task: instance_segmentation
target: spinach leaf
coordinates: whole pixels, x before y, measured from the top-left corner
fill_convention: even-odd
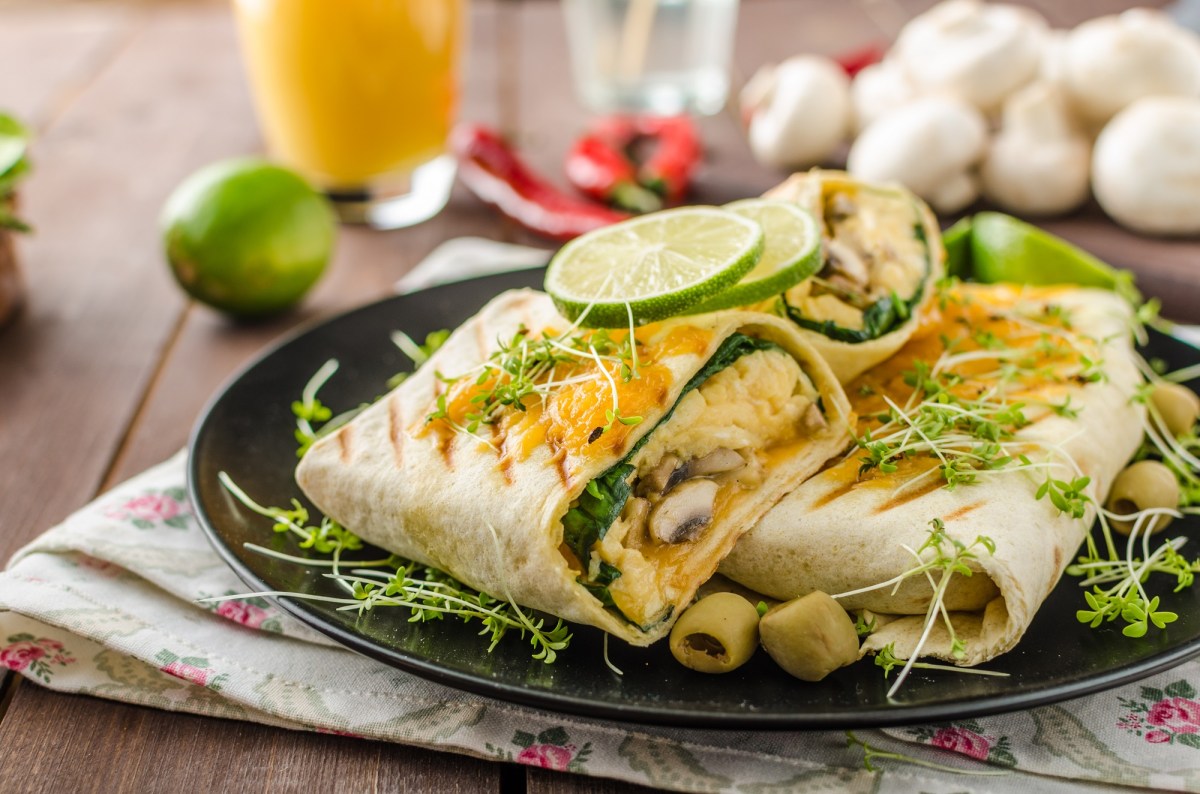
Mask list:
[[[617,567],[601,560],[599,564],[599,571],[595,578],[590,581],[581,576],[576,579],[583,586],[606,607],[615,606],[609,588],[613,581],[621,577],[622,573]]]

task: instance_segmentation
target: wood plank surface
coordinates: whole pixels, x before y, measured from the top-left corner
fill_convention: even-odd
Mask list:
[[[62,792],[268,792],[385,792],[467,794],[497,790],[498,765],[421,749],[325,734],[268,729],[256,724],[167,712],[77,697],[62,696],[28,684],[19,688],[13,710],[0,726],[0,791]],[[40,723],[53,731],[40,730]]]
[[[179,159],[126,181],[96,177],[111,194],[112,213],[139,218],[119,227],[132,237],[130,243],[109,246],[134,260],[128,265],[130,280],[147,280],[163,295],[132,289],[130,297],[170,305],[157,331],[141,327],[137,335],[150,349],[130,357],[143,367],[122,393],[112,395],[110,410],[127,412],[96,445],[100,477],[62,489],[80,504],[96,492],[163,459],[183,446],[200,409],[224,379],[272,340],[296,326],[387,294],[394,281],[446,238],[470,234],[502,239],[507,232],[496,216],[459,188],[443,218],[453,220],[384,233],[344,226],[331,267],[300,311],[264,323],[236,324],[203,307],[186,305],[170,280],[158,246],[154,220],[166,194],[186,173],[212,160],[262,149],[239,66],[231,17],[225,7],[156,10],[112,68],[124,88],[139,91],[141,113],[150,113],[155,98],[185,87],[193,93],[187,104],[191,111],[160,122],[158,149]],[[302,791],[498,791],[503,767],[473,759],[379,743],[286,731],[254,724],[208,719],[54,693],[27,684],[16,686],[0,728],[0,757],[28,759],[20,767],[0,764],[0,792],[28,788],[52,791]],[[497,4],[482,1],[473,5],[473,39],[463,100],[465,111],[491,122],[498,121]],[[100,79],[65,113],[63,121],[82,131],[99,126],[108,85]],[[142,139],[114,152],[115,163],[137,172],[142,159],[136,147],[155,148]],[[78,345],[87,344],[94,319],[83,316],[62,331]],[[56,516],[31,521],[29,531],[0,542],[4,557]],[[62,156],[53,145],[61,134],[52,126],[43,143],[43,159],[56,165]],[[66,729],[88,741],[73,743],[69,763],[63,763],[63,749],[55,739]],[[96,237],[80,236],[78,252],[56,254],[60,263],[89,262],[83,247]],[[129,311],[130,300],[106,293],[103,311]],[[131,79],[130,71],[160,72],[162,85]],[[47,368],[46,381],[64,386],[63,369]],[[195,763],[196,754],[180,754],[181,745],[222,763]],[[195,140],[216,123],[225,128],[211,141]],[[30,206],[31,217],[40,204],[51,205],[63,195],[53,194]],[[70,238],[51,218],[47,234]],[[84,371],[81,382],[98,382],[100,373]],[[73,441],[70,429],[63,429],[62,447]],[[64,455],[57,451],[45,458],[52,466]],[[51,424],[30,420],[28,432]],[[22,325],[38,325],[36,316],[22,318]],[[66,399],[86,403],[86,392]],[[187,64],[216,63],[192,71]],[[220,122],[198,118],[216,112]],[[39,287],[39,294],[64,287]]]
[[[0,459],[20,462],[0,469],[0,560],[93,495],[179,450],[207,398],[238,367],[289,329],[388,293],[391,284],[443,240],[467,234],[546,245],[511,225],[458,188],[446,212],[427,225],[386,233],[344,227],[328,274],[298,312],[267,322],[239,325],[183,300],[161,260],[155,220],[162,201],[183,175],[211,160],[261,149],[244,83],[228,9],[224,3],[50,5],[0,3],[0,106],[11,107],[38,127],[37,171],[25,194],[25,211],[39,232],[21,245],[32,297],[27,313],[0,338],[0,376],[10,389],[0,424]],[[529,770],[449,754],[183,715],[50,692],[27,683],[0,683],[0,791],[483,791],[594,794],[648,790],[542,770]],[[560,182],[561,157],[587,117],[571,86],[561,9],[549,0],[476,0],[462,116],[497,125],[513,136],[535,165]],[[745,0],[737,33],[735,88],[759,66],[804,51],[837,53],[893,34],[901,22],[933,0],[881,0],[842,4],[816,0]],[[1200,243],[1138,238],[1103,219],[1095,206],[1043,225],[1115,262],[1139,270],[1147,293],[1164,295],[1174,316],[1200,321]],[[702,121],[708,154],[693,198],[716,204],[760,192],[785,177],[752,161],[733,111]],[[1033,4],[1061,26],[1127,5],[1121,0],[1038,0]]]

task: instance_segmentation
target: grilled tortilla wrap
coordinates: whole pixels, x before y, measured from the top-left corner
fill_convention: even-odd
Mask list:
[[[795,175],[766,194],[767,198],[793,200],[813,214],[823,232],[823,263],[819,271],[767,306],[788,316],[804,330],[807,339],[829,363],[843,384],[897,352],[912,335],[943,272],[945,255],[936,218],[921,200],[901,186],[863,183],[840,171],[815,170]]]
[[[928,539],[931,520],[942,519],[947,536],[969,545],[981,534],[995,541],[994,554],[977,546],[972,576],[952,576],[945,600],[958,636],[966,643],[965,656],[954,658],[948,633],[939,620],[921,653],[968,665],[979,664],[1014,647],[1082,542],[1095,514],[1090,507],[1082,519],[1073,518],[1036,494],[1048,474],[1065,481],[1088,475],[1087,493],[1100,502],[1143,438],[1143,406],[1130,400],[1140,380],[1130,341],[1130,306],[1112,293],[1082,288],[1022,288],[1011,285],[961,285],[943,296],[945,302],[895,357],[863,375],[847,389],[859,418],[858,437],[882,438],[880,413],[889,411],[888,400],[905,407],[922,361],[933,374],[948,345],[959,358],[941,371],[952,395],[1017,407],[1027,423],[997,437],[1007,456],[1027,455],[1032,463],[1054,462],[1054,468],[1017,470],[1015,460],[993,470],[980,463],[974,479],[948,489],[939,458],[925,450],[893,459],[896,469],[888,474],[869,464],[869,449],[859,449],[794,490],[751,530],[722,564],[721,572],[744,585],[781,600],[817,590],[839,595],[884,582],[915,566],[913,553]],[[907,658],[917,646],[933,590],[923,575],[907,579],[894,593],[891,586],[839,600],[848,610],[867,609],[879,615],[879,630],[867,637],[863,651],[876,651],[893,642],[896,657]],[[980,452],[982,428],[971,431],[966,420],[946,431],[967,436],[963,449]]]
[[[550,376],[558,383],[544,396],[526,397],[524,411],[509,405],[467,435],[479,397],[500,382],[480,368],[501,346],[567,333],[569,325],[544,294],[526,290],[501,294],[461,327],[417,373],[346,425],[316,443],[297,466],[296,479],[313,504],[367,541],[448,572],[475,588],[575,622],[590,624],[639,646],[660,638],[739,537],[781,497],[847,447],[853,422],[845,395],[825,363],[786,320],[747,312],[724,312],[653,324],[637,329],[637,376],[624,379],[618,359],[564,363]],[[572,332],[587,344],[627,339],[627,332]],[[612,421],[618,417],[642,417],[636,424]],[[467,374],[447,385],[446,376]]]

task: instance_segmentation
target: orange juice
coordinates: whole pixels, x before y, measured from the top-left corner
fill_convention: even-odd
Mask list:
[[[443,153],[457,104],[456,70],[462,36],[463,0],[234,0],[244,55],[264,135],[274,155],[327,190],[353,190],[404,178],[409,172]]]

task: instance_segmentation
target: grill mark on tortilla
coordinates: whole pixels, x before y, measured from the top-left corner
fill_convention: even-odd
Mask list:
[[[399,468],[403,468],[404,422],[402,405],[400,400],[394,394],[388,402],[388,433],[392,448],[395,465]]]
[[[513,460],[507,449],[508,434],[500,428],[498,423],[491,424],[493,444],[498,456],[498,465],[507,485],[512,485],[514,481],[513,472]]]
[[[896,508],[929,494],[943,487],[945,483],[943,479],[930,477],[928,481],[919,487],[906,491],[899,495],[892,497],[875,509],[875,514],[879,514]]]
[[[813,509],[820,508],[841,497],[849,493],[858,484],[858,480],[850,480],[822,495],[813,502]]]
[[[983,506],[984,502],[979,501],[970,504],[964,505],[950,512],[943,516],[943,520],[947,522],[961,518],[971,512]]]
[[[350,426],[345,426],[336,435],[339,447],[339,457],[344,464],[350,462],[351,452],[349,437],[350,433]]]
[[[454,432],[447,433],[443,432],[437,432],[437,448],[443,459],[444,463],[448,469],[452,470],[454,469],[452,457],[452,443],[455,436]]]
[[[554,465],[562,483],[565,488],[570,489],[571,477],[567,461],[567,453],[566,449],[553,439],[548,437],[545,441],[552,451],[551,461]]]

